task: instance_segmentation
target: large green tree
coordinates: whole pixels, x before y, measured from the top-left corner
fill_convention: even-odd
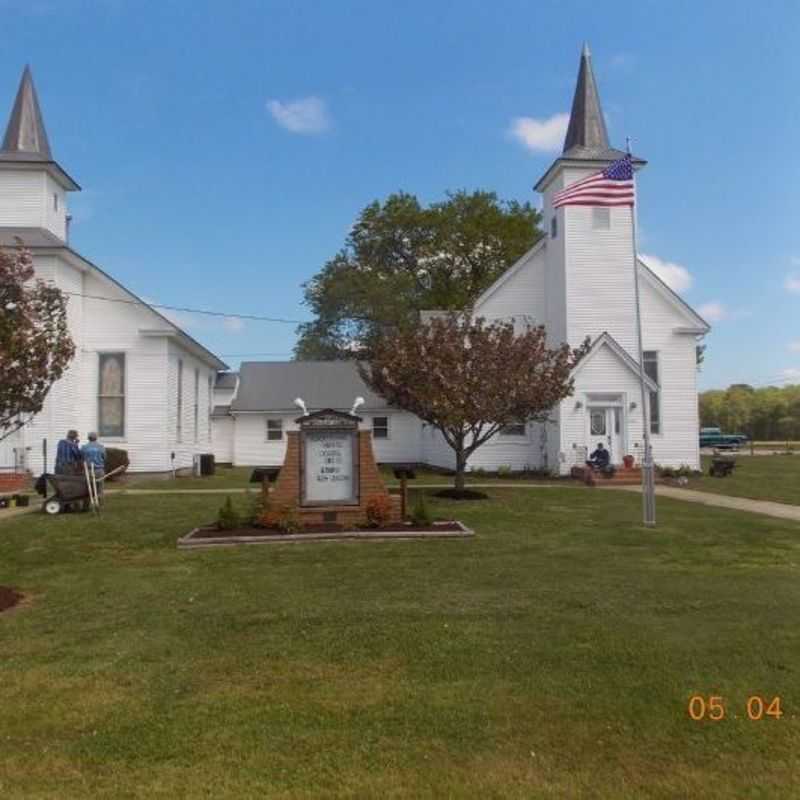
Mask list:
[[[448,193],[445,200],[425,206],[415,196],[402,192],[390,195],[384,202],[373,202],[360,213],[342,248],[304,287],[305,302],[315,314],[314,320],[299,327],[295,356],[299,359],[332,359],[364,356],[383,331],[415,324],[422,309],[464,310],[505,270],[541,238],[541,214],[528,203],[499,200],[495,193],[483,191]]]

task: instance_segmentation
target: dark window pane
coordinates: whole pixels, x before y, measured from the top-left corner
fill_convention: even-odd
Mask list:
[[[100,398],[99,403],[99,417],[98,432],[100,436],[124,436],[124,398]]]
[[[373,438],[388,438],[389,429],[388,422],[388,417],[373,417],[372,424]]]

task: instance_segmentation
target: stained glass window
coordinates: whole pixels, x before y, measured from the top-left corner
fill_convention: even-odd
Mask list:
[[[125,353],[100,353],[99,358],[98,415],[98,432],[100,436],[113,437],[123,437],[125,433]]]

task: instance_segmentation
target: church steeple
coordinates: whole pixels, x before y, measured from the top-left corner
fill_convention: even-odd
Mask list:
[[[586,166],[598,169],[624,157],[626,152],[611,147],[592,64],[592,59],[588,44],[584,44],[581,54],[577,81],[572,103],[571,112],[562,152],[535,185],[536,191],[544,192],[556,175],[560,173],[565,166],[578,167]],[[644,160],[632,154],[632,162],[637,168],[647,164]]]
[[[3,141],[0,156],[18,154],[31,160],[53,161],[52,155],[30,68],[26,65],[24,69],[14,104]]]
[[[569,158],[583,158],[602,157],[610,148],[607,131],[591,60],[588,44],[584,44],[581,56],[577,82],[572,104],[570,119],[563,149],[563,156]]]
[[[30,67],[25,65],[0,150],[0,171],[7,170],[44,170],[64,191],[73,191],[81,189],[54,159],[52,153]]]

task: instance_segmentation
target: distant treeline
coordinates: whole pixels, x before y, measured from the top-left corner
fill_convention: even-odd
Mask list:
[[[800,436],[800,385],[756,388],[746,384],[733,384],[725,390],[710,390],[701,394],[699,400],[701,427],[719,426],[726,433],[744,433],[755,440],[776,441]]]

